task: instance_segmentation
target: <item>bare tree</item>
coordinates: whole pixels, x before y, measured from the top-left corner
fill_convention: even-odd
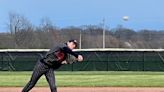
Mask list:
[[[17,48],[20,46],[17,46],[21,44],[18,44],[22,41],[20,40],[23,40],[25,36],[23,35],[19,35],[23,33],[20,31],[28,31],[30,29],[31,30],[32,29],[32,25],[25,17],[15,13],[9,13],[9,20],[8,27],[10,31],[10,33],[13,38],[13,44],[11,44],[15,47],[13,48]]]
[[[42,19],[41,22],[40,26],[36,27],[35,27],[23,16],[16,13],[9,13],[9,18],[8,25],[9,33],[4,34],[0,32],[0,48],[49,48],[60,43],[66,42],[69,39],[76,39],[82,43],[81,45],[82,47],[80,48],[102,48],[103,41],[103,28],[99,25],[86,25],[78,27],[70,26],[71,27],[61,28],[57,28],[57,27],[53,25],[52,21],[48,18],[47,17]],[[145,30],[135,31],[131,29],[124,28],[121,26],[119,26],[115,28],[110,30],[109,29],[105,29],[105,38],[106,48],[146,48],[144,49],[151,48],[164,48],[163,41],[164,37],[164,33],[163,31],[149,30]],[[6,43],[2,42],[6,40]]]

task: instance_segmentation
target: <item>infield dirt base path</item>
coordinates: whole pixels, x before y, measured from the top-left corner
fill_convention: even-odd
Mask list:
[[[59,87],[58,90],[58,92],[164,92],[164,88],[152,87]],[[0,87],[0,92],[21,92],[21,89],[23,88],[19,87]],[[47,87],[35,87],[29,92],[50,92],[50,89]]]

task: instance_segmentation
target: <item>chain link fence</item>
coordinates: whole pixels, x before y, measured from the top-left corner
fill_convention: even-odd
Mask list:
[[[58,70],[61,71],[164,71],[164,51],[163,49],[159,50],[153,49],[84,49],[82,50],[78,50],[75,52],[81,54],[84,56],[84,60],[85,61],[72,64],[64,65]],[[44,54],[49,50],[34,50],[36,49],[30,50],[32,49],[28,50],[23,49],[21,50],[15,49],[13,50],[6,50],[0,51],[0,70],[3,71],[29,71],[33,70],[34,67],[36,62],[44,56]]]

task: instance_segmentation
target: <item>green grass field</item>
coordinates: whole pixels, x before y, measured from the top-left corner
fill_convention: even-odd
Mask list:
[[[57,70],[56,75],[57,86],[62,87],[73,87],[71,86],[78,87],[76,86],[83,87],[107,87],[111,86],[124,87],[164,87],[164,72],[120,72],[111,71],[109,72],[101,71],[77,72],[64,72],[58,71]],[[2,72],[1,70],[0,75],[0,86],[3,87],[20,87],[25,86],[25,84],[29,81],[32,72]],[[37,86],[48,86],[48,84],[44,76],[38,81]]]

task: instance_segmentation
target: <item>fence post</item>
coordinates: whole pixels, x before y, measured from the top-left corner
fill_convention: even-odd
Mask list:
[[[145,63],[144,65],[145,61],[145,51],[143,51],[143,71],[145,71]]]

